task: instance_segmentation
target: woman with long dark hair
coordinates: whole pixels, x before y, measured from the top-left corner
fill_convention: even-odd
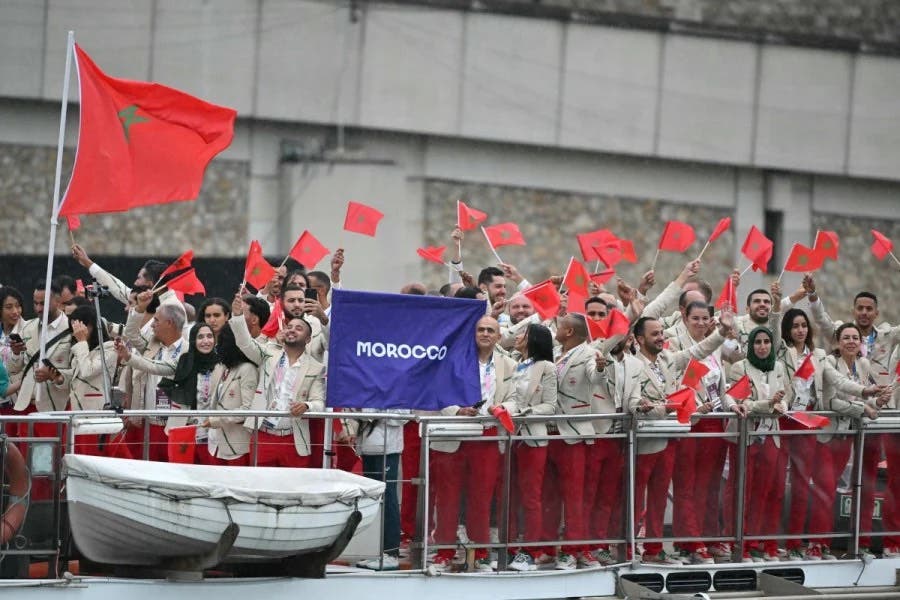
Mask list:
[[[256,390],[258,379],[258,369],[237,346],[233,331],[230,326],[226,326],[220,332],[217,345],[218,363],[213,372],[210,385],[209,410],[249,410]],[[243,426],[244,417],[221,416],[209,416],[205,424],[209,429],[208,449],[213,462],[220,465],[247,466],[249,457],[250,431]]]
[[[531,323],[515,340],[514,348],[522,356],[513,375],[514,401],[505,403],[507,409],[513,416],[554,415],[557,407],[557,376],[553,358],[553,336],[546,326]],[[515,443],[513,451],[515,480],[514,497],[510,499],[509,516],[509,540],[515,540],[518,536],[519,507],[524,521],[524,541],[535,541],[541,538],[543,517],[542,510],[542,490],[548,443],[546,439],[524,439]],[[540,548],[531,546],[514,552],[509,563],[511,569],[521,571],[536,570],[538,561],[543,567],[556,561]],[[522,436],[547,437],[546,421],[531,421],[522,424],[517,433]]]
[[[105,341],[101,350],[99,340],[96,311],[91,306],[80,306],[75,308],[69,316],[69,321],[72,334],[71,359],[71,379],[69,399],[71,410],[100,410],[104,408],[104,360],[106,369],[105,375],[111,388],[117,363],[115,345],[112,340]],[[99,436],[94,434],[76,435],[74,452],[79,454],[102,455],[99,446]]]

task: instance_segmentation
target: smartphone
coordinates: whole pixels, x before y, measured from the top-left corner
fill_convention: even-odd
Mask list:
[[[23,340],[19,334],[15,333],[12,333],[8,335],[8,337],[11,342],[19,344],[23,343]]]
[[[306,288],[304,291],[304,295],[306,299],[318,300],[318,292],[316,289],[312,288]]]

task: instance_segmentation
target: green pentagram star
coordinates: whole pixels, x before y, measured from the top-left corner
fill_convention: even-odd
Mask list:
[[[119,111],[117,115],[122,123],[123,129],[126,139],[130,141],[130,126],[131,126],[137,123],[148,122],[150,119],[136,115],[138,109],[137,105],[132,104]]]

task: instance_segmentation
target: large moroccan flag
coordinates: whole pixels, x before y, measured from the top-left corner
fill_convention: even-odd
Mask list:
[[[125,211],[135,207],[195,199],[199,193],[205,169],[211,159],[231,144],[236,113],[233,109],[211,104],[177,90],[157,84],[113,78],[103,73],[84,51],[75,45],[80,91],[80,130],[72,176],[60,210],[61,215]]]

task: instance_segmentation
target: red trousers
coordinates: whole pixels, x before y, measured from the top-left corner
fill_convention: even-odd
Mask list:
[[[168,462],[168,438],[163,425],[149,424],[149,460],[159,462]],[[144,455],[143,452],[144,426],[129,427],[126,432],[126,444],[131,455],[137,459],[142,459]]]
[[[621,439],[596,439],[593,445],[586,446],[585,473],[584,481],[585,489],[584,496],[583,515],[588,528],[588,537],[595,539],[604,539],[624,537],[624,521],[622,517],[624,500],[622,496],[624,473],[624,454]],[[609,549],[609,544],[601,543],[590,546],[589,550]]]
[[[644,519],[645,536],[649,538],[660,538],[663,534],[664,517],[668,496],[668,489],[673,475],[676,441],[670,439],[665,449],[656,453],[638,455],[636,464],[634,510],[636,520],[643,511]],[[643,546],[645,554],[657,554],[661,551],[663,546],[661,542],[645,542]],[[639,531],[636,522],[634,531]]]
[[[278,436],[262,431],[258,431],[256,440],[257,466],[264,466],[306,468],[312,467],[311,456],[300,456],[296,449],[293,435]]]
[[[873,435],[866,435],[863,448],[862,483],[860,518],[860,536],[859,545],[865,547],[871,546],[871,538],[869,534],[873,531],[873,515],[875,499],[876,483],[878,468],[878,464],[881,460],[882,448],[886,434],[877,434]],[[884,506],[882,506],[882,515],[884,515]]]
[[[510,543],[514,543],[519,537],[519,522],[520,512],[524,524],[523,541],[530,542],[540,540],[543,531],[542,495],[544,475],[547,461],[548,446],[532,447],[520,441],[514,448],[514,477],[509,510],[508,529]],[[526,552],[533,556],[540,554],[541,548],[532,546],[525,548]]]
[[[812,478],[815,492],[810,512],[809,523],[809,534],[815,534],[827,533],[834,530],[834,506],[838,481],[850,457],[852,448],[852,437],[833,437],[828,443],[817,443],[815,454],[815,468],[812,472]],[[828,546],[831,542],[831,537],[819,537],[814,539],[810,536],[810,542],[820,543]]]
[[[799,548],[802,544],[801,536],[807,529],[807,515],[811,512],[809,506],[809,500],[811,493],[810,481],[814,471],[823,467],[820,457],[822,444],[818,443],[814,435],[782,436],[782,446],[786,448],[789,456],[791,479],[791,493],[788,526],[788,533],[799,537],[786,540],[786,548],[790,550]],[[815,488],[814,507],[822,501],[822,490]]]
[[[408,539],[412,539],[416,532],[416,520],[418,496],[418,486],[412,484],[412,479],[419,477],[420,465],[421,441],[419,434],[419,424],[413,421],[409,421],[403,427],[404,447],[401,457],[402,479],[400,517],[402,536]]]
[[[781,506],[767,505],[766,500],[771,498],[777,477],[785,475],[776,472],[779,453],[771,436],[766,436],[763,441],[750,444],[747,448],[747,464],[745,484],[743,521],[745,536],[764,535],[765,524],[779,521]],[[733,445],[729,445],[729,478],[724,503],[726,535],[733,535],[735,508],[734,503],[738,467],[737,462],[737,448]],[[771,540],[764,543],[757,541],[745,541],[743,551],[762,548],[774,552],[777,548],[777,541]]]
[[[882,513],[884,531],[900,531],[900,433],[884,434],[883,444],[887,462],[887,488]],[[884,547],[900,547],[900,535],[884,537]]]
[[[465,520],[468,537],[475,543],[489,543],[490,512],[494,487],[501,457],[497,442],[463,441],[457,451],[452,453],[432,451],[430,457],[431,462],[432,484],[435,490],[434,501],[435,524],[434,533],[435,542],[439,544],[453,544],[456,540],[456,532],[459,519],[461,493],[465,494],[466,502]],[[456,552],[453,548],[438,551],[438,556],[452,558]],[[475,550],[475,559],[486,558],[489,554],[483,547]],[[496,427],[484,431],[484,436],[497,436]]]
[[[727,443],[723,438],[683,438],[678,441],[675,451],[675,468],[673,474],[673,532],[676,537],[716,537],[719,532],[720,491]],[[724,433],[724,421],[708,419],[697,422],[692,428],[692,432],[715,433]],[[707,545],[704,541],[690,542],[676,542],[675,547],[691,552]]]
[[[542,488],[542,540],[559,540],[560,526],[564,515],[565,529],[561,538],[567,540],[585,540],[587,535],[583,512],[584,500],[584,485],[586,454],[588,446],[582,442],[570,444],[562,440],[550,440],[547,449],[547,458]],[[587,548],[580,545],[562,545],[562,553],[574,554]],[[543,549],[549,555],[556,555],[555,547],[549,546]]]

